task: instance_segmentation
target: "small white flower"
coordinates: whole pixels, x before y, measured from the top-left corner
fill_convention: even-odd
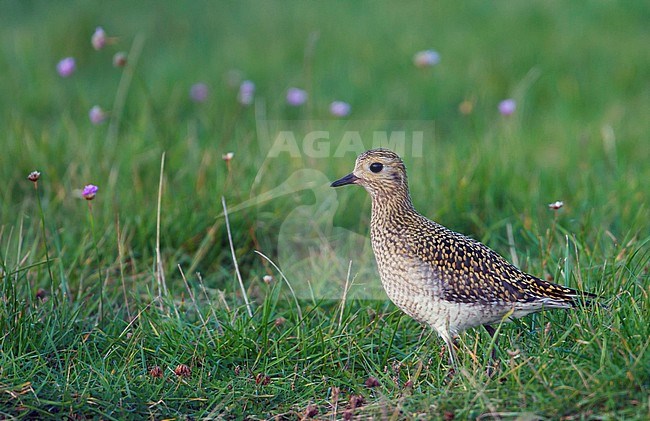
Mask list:
[[[40,177],[41,173],[38,171],[32,171],[28,176],[27,178],[31,181],[33,182],[37,182]]]

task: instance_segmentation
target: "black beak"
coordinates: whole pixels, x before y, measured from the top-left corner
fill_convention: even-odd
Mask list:
[[[342,178],[331,183],[331,187],[337,187],[350,184],[355,184],[357,180],[359,180],[358,176],[357,178],[353,173],[347,175]]]

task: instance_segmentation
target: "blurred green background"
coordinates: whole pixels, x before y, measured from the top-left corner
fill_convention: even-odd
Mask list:
[[[104,279],[107,303],[119,320],[129,305],[144,306],[156,291],[155,269],[156,217],[161,157],[165,154],[160,229],[162,260],[173,300],[184,300],[186,287],[176,265],[183,267],[194,286],[199,271],[212,294],[224,289],[233,308],[243,303],[235,280],[220,199],[223,195],[234,212],[230,216],[233,241],[253,305],[266,303],[261,276],[276,272],[252,250],[257,249],[276,260],[283,244],[278,239],[289,214],[301,205],[319,205],[319,198],[332,194],[325,179],[334,180],[352,171],[355,153],[317,158],[306,155],[267,157],[277,126],[301,132],[332,130],[332,152],[346,129],[370,131],[398,127],[428,127],[422,155],[405,154],[414,204],[424,215],[485,242],[510,258],[517,257],[524,269],[611,297],[629,293],[637,307],[621,312],[640,326],[647,315],[650,151],[650,6],[647,1],[443,1],[433,2],[169,1],[0,1],[0,261],[4,273],[20,273],[18,284],[2,283],[18,302],[30,302],[38,288],[66,290],[82,326],[97,318],[97,279]],[[573,414],[595,405],[616,417],[620,408],[612,399],[631,388],[647,399],[648,371],[634,377],[648,343],[639,338],[612,353],[638,356],[616,368],[598,369],[601,376]],[[336,213],[314,212],[306,225],[321,223],[367,238],[370,202],[365,192],[352,188],[336,191]],[[459,416],[475,416],[499,402],[518,401],[526,385],[508,383],[509,392],[488,393],[476,410],[462,394],[451,406],[467,408]],[[553,418],[565,413],[582,386],[574,385],[577,393],[532,407]],[[308,382],[303,396],[272,400],[278,412],[326,393]],[[89,182],[100,187],[92,208],[94,233],[79,190]],[[412,61],[417,51],[435,49],[442,59],[435,67],[417,68]],[[255,103],[247,107],[237,103],[239,84],[245,79],[256,83]],[[305,88],[310,99],[302,107],[288,107],[285,97],[289,87]],[[57,61],[70,56],[76,58],[76,72],[67,79],[56,74]],[[112,40],[100,51],[93,50],[89,39],[99,25]],[[350,103],[352,112],[342,119],[330,115],[329,104],[336,99]],[[313,276],[328,280],[346,273],[347,266],[339,261]],[[250,208],[242,205],[288,181],[288,189]],[[200,81],[210,89],[206,102],[192,102],[188,91]],[[96,104],[110,114],[102,125],[92,125],[87,112]],[[514,115],[502,116],[496,106],[507,97],[518,101]],[[52,283],[46,270],[41,215],[55,275]],[[290,178],[303,168],[318,172],[301,188],[300,181]],[[112,66],[113,54],[122,51],[129,55],[125,69]],[[37,168],[43,173],[36,192],[25,176]],[[355,255],[353,244],[320,257]],[[312,370],[315,376],[331,375],[326,362]],[[548,203],[563,199],[564,209],[550,212]],[[415,324],[407,331],[415,343],[421,331]],[[223,366],[247,363],[249,354],[233,363],[227,355]],[[134,402],[155,398],[138,389]],[[401,391],[386,391],[390,403],[400,399]],[[610,377],[618,379],[609,396],[604,391]],[[175,412],[155,409],[153,417],[173,416]],[[288,299],[276,311],[292,312]],[[181,413],[192,413],[196,407],[179,405]],[[597,348],[584,361],[599,360]],[[197,389],[199,396],[212,396],[212,390]],[[362,384],[352,373],[345,382]],[[221,157],[234,151],[229,166]],[[28,374],[17,370],[15,382]],[[632,408],[627,416],[644,416]],[[558,381],[571,383],[570,373]],[[179,338],[170,341],[193,346]]]
[[[353,111],[346,119],[382,129],[385,121],[416,120],[434,124],[436,133],[425,142],[423,159],[408,159],[415,205],[428,215],[480,238],[487,234],[478,221],[496,221],[515,213],[531,214],[533,222],[545,215],[544,204],[563,198],[576,213],[598,212],[605,228],[625,230],[649,196],[641,181],[648,178],[648,121],[650,97],[649,9],[644,1],[540,2],[410,2],[403,4],[352,2],[110,2],[69,2],[60,6],[38,1],[2,2],[1,57],[4,74],[0,82],[3,151],[0,160],[3,180],[0,209],[4,224],[14,224],[34,198],[23,176],[36,167],[44,172],[48,219],[56,226],[86,211],[70,196],[73,190],[91,182],[100,186],[103,223],[110,227],[118,213],[124,222],[133,222],[133,248],[142,249],[152,234],[161,154],[166,151],[167,192],[163,198],[164,240],[170,248],[192,247],[192,236],[201,236],[221,211],[219,196],[235,202],[280,184],[294,168],[315,167],[333,179],[351,169],[355,155],[312,161],[280,158],[254,188],[252,180],[264,163],[268,147],[260,140],[266,120],[298,120],[297,125],[333,120],[327,109],[331,100],[350,102]],[[123,71],[110,66],[114,52],[136,50],[123,91],[124,106],[114,110]],[[243,109],[236,101],[238,81],[245,79],[256,83],[256,105]],[[433,48],[441,54],[441,64],[420,70],[411,63],[414,53]],[[285,104],[285,91],[293,85],[308,90],[309,102],[296,110]],[[100,25],[115,42],[98,52],[90,47],[90,34]],[[93,104],[113,113],[110,124],[94,127],[86,115]],[[70,55],[77,60],[77,72],[65,80],[54,71],[57,61]],[[187,92],[197,81],[209,85],[209,98],[204,104],[193,104]],[[516,114],[505,119],[498,114],[497,102],[510,97],[519,101]],[[359,215],[339,215],[336,222],[360,233]],[[235,153],[231,182],[220,156],[230,151]],[[364,194],[344,194],[341,200],[368,205]],[[463,101],[470,105],[470,114],[458,112]],[[273,231],[260,232],[264,241]]]

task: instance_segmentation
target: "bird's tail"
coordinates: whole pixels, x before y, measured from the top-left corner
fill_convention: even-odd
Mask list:
[[[564,302],[572,307],[576,307],[581,305],[586,306],[594,305],[599,303],[599,297],[595,294],[566,287],[531,276],[531,278],[526,280],[529,285],[530,291],[539,298],[544,298],[560,302]]]

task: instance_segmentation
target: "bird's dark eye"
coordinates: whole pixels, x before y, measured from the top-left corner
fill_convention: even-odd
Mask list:
[[[376,163],[372,163],[369,168],[373,173],[377,173],[381,171],[383,168],[383,164],[375,162]]]

